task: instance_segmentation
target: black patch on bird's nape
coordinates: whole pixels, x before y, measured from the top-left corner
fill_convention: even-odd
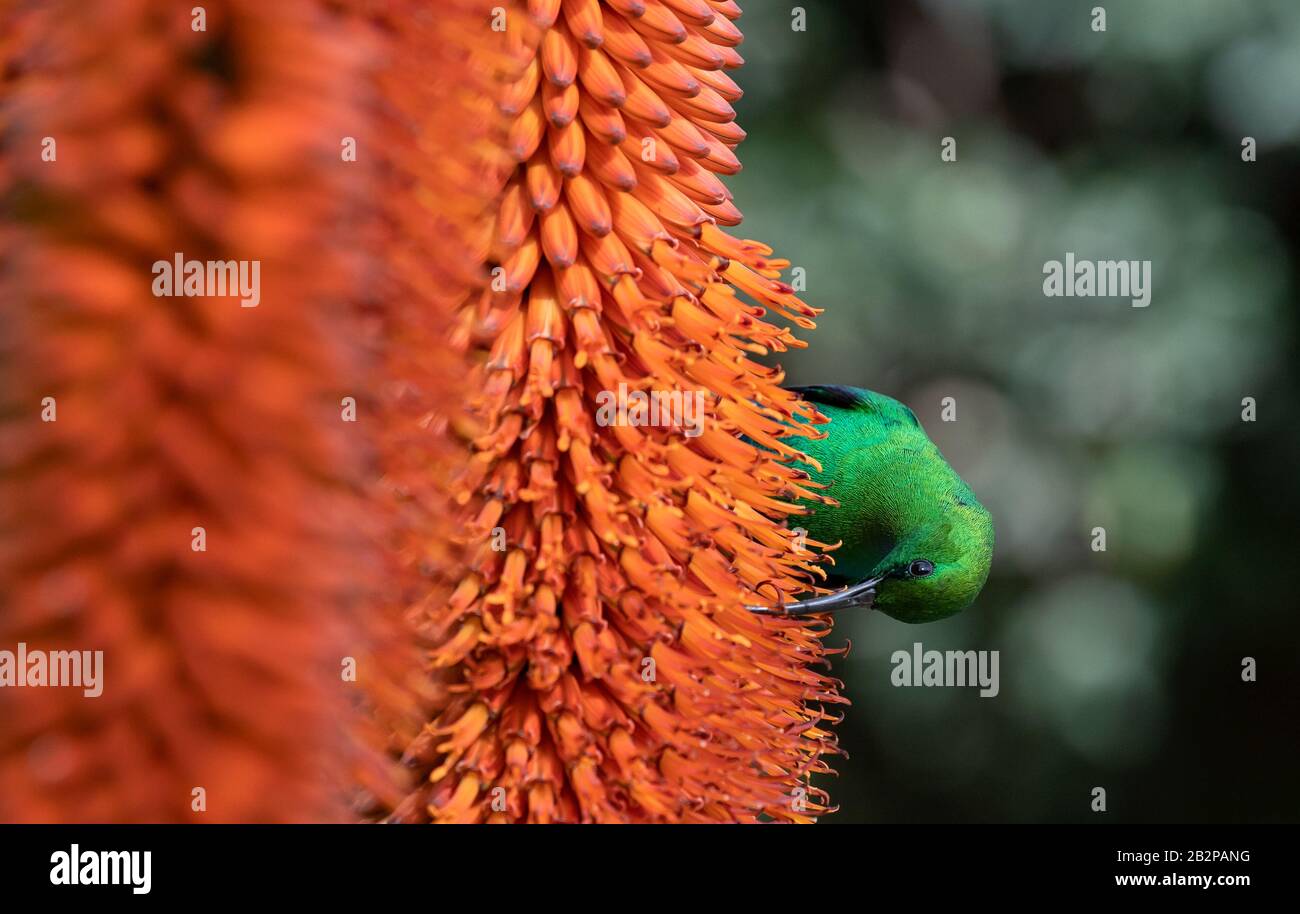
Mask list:
[[[862,389],[837,385],[818,385],[786,388],[805,400],[815,404],[874,414],[886,425],[905,424],[920,428],[920,422],[910,408],[891,398]]]
[[[793,386],[787,389],[799,395],[802,399],[818,404],[848,409],[861,409],[870,406],[869,402],[859,390],[849,387],[834,385]]]

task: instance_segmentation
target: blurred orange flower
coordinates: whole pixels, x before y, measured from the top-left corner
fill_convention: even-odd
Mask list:
[[[365,205],[365,172],[341,162],[341,137],[365,130],[365,50],[351,25],[313,0],[206,4],[204,28],[196,30],[190,6],[155,0],[89,3],[11,3],[2,26],[0,277],[5,329],[0,355],[0,650],[103,650],[103,694],[95,699],[69,688],[0,688],[0,821],[308,821],[352,818],[342,786],[362,776],[354,702],[340,672],[345,656],[362,664],[381,638],[372,610],[382,561],[373,545],[384,525],[369,490],[376,455],[355,424],[342,421],[341,401],[351,394],[365,415],[366,354],[354,306],[373,263],[349,227]],[[260,262],[260,304],[250,309],[231,296],[154,297],[150,264],[190,258]]]

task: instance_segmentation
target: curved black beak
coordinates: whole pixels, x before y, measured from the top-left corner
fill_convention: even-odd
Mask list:
[[[883,574],[852,585],[836,592],[789,603],[781,603],[775,606],[745,605],[748,610],[757,614],[798,617],[830,612],[852,608],[869,608],[873,607],[877,586],[888,576]]]

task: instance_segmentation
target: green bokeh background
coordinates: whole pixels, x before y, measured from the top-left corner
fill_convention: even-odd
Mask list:
[[[838,779],[820,779],[842,810],[825,821],[1300,821],[1300,684],[1296,585],[1300,556],[1300,411],[1297,407],[1296,269],[1300,243],[1300,4],[1291,0],[890,0],[803,3],[808,31],[793,31],[791,5],[755,0],[745,5],[740,122],[750,134],[739,150],[746,169],[730,183],[746,219],[738,234],[764,240],[806,272],[805,300],[826,310],[807,350],[779,356],[792,382],[867,386],[904,400],[996,518],[998,541],[992,577],[977,605],[947,622],[911,627],[874,613],[842,617],[831,642],[853,641],[853,652],[835,667],[853,704],[837,731],[851,758],[837,760]],[[892,688],[890,654],[919,640],[927,649],[1000,650],[1001,695],[981,700],[976,689]],[[1044,297],[1042,265],[1072,250],[1080,258],[1151,260],[1151,306],[1133,309],[1127,299]],[[1258,162],[1242,162],[1242,137],[1257,139]],[[941,422],[941,398],[956,398],[957,421]],[[944,136],[957,139],[957,162],[940,161]],[[1107,813],[1092,812],[1092,788],[1107,789]],[[1242,682],[1242,658],[1257,660],[1258,682]],[[1242,422],[1242,398],[1256,398],[1258,421]],[[1107,31],[1093,32],[1091,9],[1105,6]],[[1091,550],[1095,526],[1107,529],[1107,551]]]

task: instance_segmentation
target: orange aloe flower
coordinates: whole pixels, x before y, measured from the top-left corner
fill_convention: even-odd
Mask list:
[[[731,106],[742,94],[729,73],[741,64],[737,4],[725,0],[531,0],[510,4],[480,4],[470,43],[496,51],[479,69],[504,81],[496,96],[506,165],[478,163],[481,180],[503,182],[489,236],[478,236],[485,284],[456,317],[454,340],[475,363],[466,388],[473,418],[464,465],[453,490],[462,513],[445,521],[465,551],[449,600],[435,589],[412,609],[433,672],[428,724],[404,747],[403,758],[424,780],[390,815],[395,821],[810,821],[826,810],[825,794],[808,781],[837,749],[824,705],[842,700],[822,671],[824,622],[754,616],[743,604],[791,596],[816,581],[816,558],[799,548],[791,517],[799,500],[820,498],[795,464],[798,437],[815,434],[816,411],[781,388],[782,372],[759,359],[803,344],[769,312],[802,329],[817,315],[779,277],[787,264],[759,242],[738,240],[724,230],[742,218],[722,178],[740,169],[734,149],[743,138]],[[617,391],[704,393],[705,417],[696,437],[677,427],[598,421],[600,403]],[[459,152],[445,146],[424,152],[447,169]]]
[[[240,0],[206,4],[204,29],[195,29],[190,3],[65,1],[9,3],[0,33],[0,161],[0,290],[5,326],[0,353],[0,649],[103,651],[102,695],[88,699],[76,688],[0,688],[0,821],[270,821],[351,819],[343,785],[388,777],[357,744],[354,686],[342,682],[341,660],[352,656],[365,672],[380,559],[372,544],[383,524],[369,491],[375,459],[357,424],[341,422],[341,398],[354,394],[365,417],[364,356],[355,307],[374,254],[358,246],[350,224],[365,203],[366,173],[341,158],[341,137],[366,133],[368,60],[353,26],[315,0]],[[155,297],[150,264],[178,253],[187,258],[260,261],[261,304],[249,309],[231,296]]]

